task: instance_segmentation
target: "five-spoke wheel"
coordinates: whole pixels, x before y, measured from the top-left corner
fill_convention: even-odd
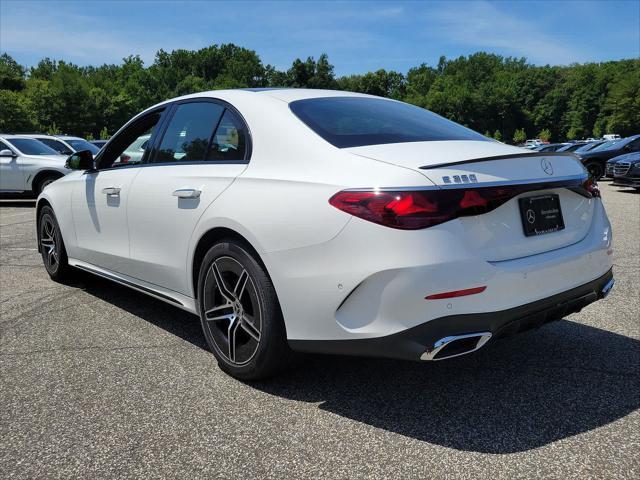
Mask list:
[[[230,362],[236,364],[243,364],[250,360],[258,349],[261,335],[261,310],[254,283],[247,271],[238,261],[230,257],[220,257],[213,261],[205,280],[204,313],[206,327],[214,340],[217,350]]]
[[[258,379],[272,375],[284,365],[288,357],[288,346],[282,317],[274,288],[264,268],[244,244],[233,239],[214,244],[205,256],[201,264],[198,286],[198,302],[203,330],[208,343],[223,370],[241,379]]]
[[[71,269],[68,264],[66,252],[60,229],[53,210],[48,206],[44,206],[40,212],[38,223],[39,228],[38,235],[39,247],[45,268],[50,277],[57,281],[63,282],[70,279],[71,275]]]

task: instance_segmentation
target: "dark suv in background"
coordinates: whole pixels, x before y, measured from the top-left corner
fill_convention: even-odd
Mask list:
[[[606,162],[610,159],[628,153],[636,152],[640,151],[640,135],[635,135],[619,140],[614,140],[606,142],[593,149],[583,153],[577,152],[582,162],[592,176],[597,179],[601,178],[604,175]]]

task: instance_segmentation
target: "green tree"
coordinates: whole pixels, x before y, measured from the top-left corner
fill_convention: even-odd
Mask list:
[[[498,141],[502,141],[502,135],[500,131],[498,130],[496,130],[493,135],[493,138]]]
[[[36,115],[26,97],[20,93],[10,90],[0,89],[0,132],[12,132],[31,131],[36,129]]]
[[[552,137],[551,131],[549,129],[545,128],[546,129],[541,130],[539,134],[538,133],[538,138],[544,141],[550,141]]]
[[[20,91],[24,89],[26,85],[25,76],[25,69],[15,61],[12,57],[5,53],[0,56],[0,89],[16,91]]]
[[[517,129],[514,134],[513,139],[514,144],[520,144],[525,142],[527,138],[527,136],[525,130],[521,128],[522,129]]]

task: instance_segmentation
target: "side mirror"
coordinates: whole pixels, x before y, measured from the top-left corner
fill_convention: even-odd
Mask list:
[[[0,157],[16,157],[16,156],[13,151],[12,151],[9,149],[4,149],[0,150]]]
[[[74,153],[68,157],[66,162],[65,167],[72,170],[95,170],[95,164],[93,154],[88,150],[83,150]]]

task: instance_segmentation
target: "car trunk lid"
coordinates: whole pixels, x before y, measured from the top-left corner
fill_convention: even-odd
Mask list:
[[[463,141],[442,142],[421,142],[367,146],[346,149],[354,154],[416,170],[429,180],[428,188],[445,189],[466,189],[479,190],[506,186],[535,184],[532,190],[516,196],[500,206],[484,214],[459,218],[467,245],[487,261],[501,261],[533,255],[564,247],[577,242],[585,237],[591,224],[595,200],[575,189],[587,177],[584,168],[574,155],[551,152],[533,152],[495,142]],[[557,195],[564,225],[555,231],[527,236],[523,222],[527,210],[520,207],[519,198],[545,197]],[[547,213],[550,209],[546,207],[538,211],[538,215]],[[403,187],[392,185],[379,185],[383,188]]]

